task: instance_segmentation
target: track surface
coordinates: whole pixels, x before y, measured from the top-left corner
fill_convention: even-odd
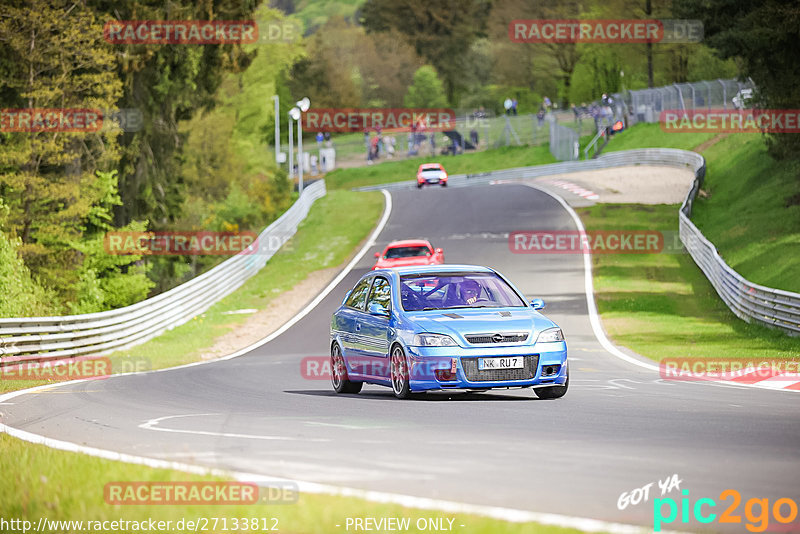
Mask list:
[[[309,315],[273,341],[239,358],[176,370],[81,383],[18,397],[2,407],[2,423],[49,437],[138,455],[344,486],[652,526],[652,499],[661,495],[656,483],[650,490],[650,503],[617,510],[618,495],[677,473],[692,501],[707,496],[719,502],[719,492],[729,487],[740,491],[744,502],[751,497],[791,498],[800,503],[800,395],[785,392],[660,381],[658,373],[634,366],[607,353],[595,339],[588,320],[581,255],[519,255],[510,253],[506,235],[513,230],[575,229],[570,216],[551,196],[519,184],[393,192],[394,210],[377,243],[355,270]],[[329,318],[347,290],[371,266],[372,254],[390,240],[423,236],[444,249],[447,262],[489,264],[509,276],[528,297],[544,297],[547,314],[563,327],[571,353],[571,386],[566,398],[554,401],[538,401],[530,390],[502,390],[490,393],[434,393],[406,402],[393,399],[390,389],[367,385],[359,396],[334,396],[328,381],[304,379],[300,367],[302,357],[327,355]]]

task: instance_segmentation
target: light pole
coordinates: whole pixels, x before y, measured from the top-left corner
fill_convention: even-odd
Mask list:
[[[297,137],[299,163],[298,165],[299,173],[298,192],[302,194],[304,183],[303,185],[304,159],[302,144],[302,113],[308,110],[310,106],[310,100],[305,96],[302,100],[296,102],[297,108],[294,108],[297,112],[298,130]]]
[[[280,163],[279,153],[280,155],[280,136],[279,113],[279,95],[273,95],[272,98],[274,102],[275,133],[275,157],[276,165]]]
[[[297,108],[293,108],[288,112],[289,118],[288,125],[289,137],[289,150],[288,157],[289,177],[291,181],[294,175],[293,168],[293,127],[292,122],[294,118],[293,113]]]

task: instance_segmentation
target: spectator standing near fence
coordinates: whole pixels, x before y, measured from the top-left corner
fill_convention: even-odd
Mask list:
[[[479,138],[477,130],[473,129],[470,132],[470,139],[471,143],[475,146],[476,150],[478,148],[479,140]]]

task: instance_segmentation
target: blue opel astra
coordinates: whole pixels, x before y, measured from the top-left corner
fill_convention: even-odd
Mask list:
[[[435,265],[374,270],[363,276],[348,293],[332,317],[330,339],[332,386],[337,393],[359,393],[364,382],[391,387],[397,398],[407,398],[412,392],[451,389],[485,390],[493,388],[532,387],[539,399],[555,399],[566,395],[569,382],[566,341],[560,328],[538,311],[545,306],[541,298],[528,302],[507,279],[493,269],[470,265]]]

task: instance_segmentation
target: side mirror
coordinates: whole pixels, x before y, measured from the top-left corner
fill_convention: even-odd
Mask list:
[[[535,299],[534,299],[530,302],[530,306],[535,310],[539,310],[545,308],[545,303],[542,299],[538,298]]]
[[[379,258],[380,256],[380,252],[375,252],[374,255],[375,258]]]
[[[441,248],[436,248],[435,251],[436,254],[443,254],[443,249]]]
[[[388,310],[376,302],[371,302],[368,307],[368,313],[371,315],[388,317],[389,315]]]

